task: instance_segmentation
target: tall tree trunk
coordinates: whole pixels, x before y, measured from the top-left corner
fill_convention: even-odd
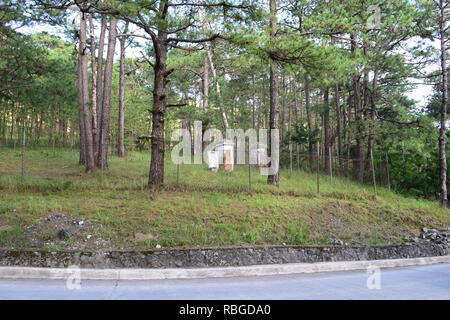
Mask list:
[[[366,69],[364,73],[363,86],[363,103],[362,108],[364,111],[362,112],[364,119],[369,119],[374,120],[375,115],[372,108],[373,104],[370,107],[369,82],[369,71]],[[367,151],[365,163],[366,168],[372,168],[373,148],[374,140],[372,127],[373,123],[370,123],[368,127],[363,129],[367,135]],[[367,59],[368,53],[368,46],[365,40],[363,42],[363,54]]]
[[[270,119],[269,128],[279,130],[279,116],[278,93],[278,86],[277,67],[275,62],[271,60],[270,65]],[[269,25],[270,29],[270,37],[272,42],[276,42],[277,16],[276,18],[277,11],[276,4],[276,0],[270,0],[269,7],[270,5],[270,21]],[[279,172],[268,175],[268,184],[277,185],[279,184]],[[271,167],[275,168],[279,168],[279,154],[275,157],[273,157],[273,153],[270,149],[271,163]]]
[[[202,95],[203,109],[204,111],[208,110],[209,104],[209,68],[208,55],[209,54],[205,53],[203,66],[204,65],[202,80]]]
[[[228,129],[229,127],[228,121],[222,97],[221,89],[217,72],[212,59],[213,58],[213,54],[209,43],[205,43],[204,46],[208,58],[209,66],[211,70],[215,83],[218,100],[219,108],[224,126],[225,129]]]
[[[254,90],[252,96],[252,103],[251,107],[252,115],[252,125],[251,123],[252,128],[256,128],[256,90]],[[252,87],[255,88],[256,86],[254,73],[252,76]]]
[[[96,143],[97,147],[96,154],[97,155],[96,159],[98,159],[98,154],[100,142],[99,140],[100,136],[98,131],[100,123],[102,110],[101,110],[103,102],[103,82],[104,78],[103,76],[103,72],[104,58],[103,60],[105,41],[105,37],[107,26],[107,22],[106,17],[102,14],[98,51],[97,61],[96,84],[96,105],[97,109],[96,113],[97,117],[97,139]]]
[[[357,156],[356,177],[358,182],[363,184],[364,180],[365,161],[364,152],[364,145],[363,126],[361,122],[363,121],[361,109],[362,109],[361,102],[361,90],[359,80],[357,76],[354,80],[354,88],[355,110],[355,119],[357,122],[356,143],[357,145],[357,153],[356,158]]]
[[[289,172],[292,173],[293,167],[293,145],[291,140],[292,136],[292,104],[288,102],[287,106],[288,110],[288,125],[287,129],[289,141],[288,139],[289,162]],[[295,91],[293,88],[292,84],[294,81],[289,76],[290,88],[291,93],[295,98]]]
[[[359,77],[359,75],[354,75],[353,78],[354,102],[355,112],[355,120],[357,123],[357,128],[356,137],[357,147],[356,178],[359,183],[363,183],[364,181],[365,158],[364,155],[364,133],[362,121],[363,121],[362,107],[361,98],[361,87]],[[352,53],[356,53],[356,43],[354,35],[351,35],[351,49]]]
[[[342,132],[341,125],[342,127],[341,120],[341,114],[340,99],[339,84],[335,84],[335,93],[336,113],[336,120],[337,130],[338,148],[337,152],[338,156],[338,161],[339,165],[341,164],[342,148]]]
[[[152,121],[152,140],[151,159],[149,179],[149,186],[158,187],[164,183],[164,154],[165,150],[164,133],[164,117],[167,104],[166,84],[167,76],[167,67],[166,63],[167,53],[167,46],[166,41],[167,37],[167,33],[159,29],[158,34],[158,44],[155,49],[157,58],[154,67],[154,79]]]
[[[324,166],[326,169],[326,173],[329,174],[331,173],[331,157],[330,150],[331,152],[330,130],[329,107],[329,89],[325,87],[324,92],[323,99],[324,99],[323,103],[324,107],[323,116],[324,138]]]
[[[65,119],[61,119],[60,122],[61,132],[62,136],[62,140],[63,146],[66,146],[67,142],[67,123]]]
[[[93,14],[89,14],[89,29],[91,49],[91,66],[92,88],[92,131],[93,137],[94,157],[98,150],[98,145],[97,147],[98,139],[98,126],[97,119],[98,121],[97,112],[97,73],[96,75],[97,70],[96,55],[95,34]]]
[[[101,116],[101,120],[99,124],[100,129],[99,136],[100,134],[99,143],[100,141],[98,156],[97,166],[102,169],[106,169],[108,166],[107,160],[109,143],[109,133],[110,113],[111,95],[112,77],[114,57],[117,35],[117,20],[111,16],[110,20],[108,46],[107,57],[105,66],[103,90],[103,100]]]
[[[442,102],[440,114],[439,152],[440,164],[440,200],[443,207],[448,207],[447,182],[447,156],[446,151],[447,143],[446,141],[447,125],[448,97],[448,77],[446,44],[449,40],[446,36],[446,0],[439,0],[439,22],[440,44],[442,83]]]
[[[375,128],[374,130],[375,122],[376,111],[375,92],[376,92],[378,72],[375,69],[374,76],[372,83],[372,94],[369,96],[368,81],[365,82],[367,95],[367,104],[366,108],[368,108],[370,113],[370,118],[371,122],[368,128],[367,151],[366,160],[368,169],[372,167],[373,152],[375,145]],[[370,108],[368,107],[370,103]]]
[[[348,129],[349,125],[351,121],[351,111],[353,108],[354,99],[352,99],[352,96],[350,92],[348,93],[347,102],[347,108],[343,107],[343,126],[344,136],[346,155],[345,166],[344,170],[345,172],[345,176],[348,177],[350,176],[350,161],[352,143],[349,130]]]
[[[89,103],[87,59],[86,32],[86,17],[85,13],[81,13],[80,30],[80,39],[79,52],[80,56],[79,61],[80,70],[81,100],[81,115],[82,127],[80,127],[85,133],[81,135],[84,139],[84,147],[86,166],[86,172],[93,172],[95,168],[93,141],[92,131],[91,114],[89,108]]]
[[[305,79],[304,85],[305,97],[306,110],[307,120],[308,131],[309,135],[308,144],[308,152],[309,166],[310,170],[313,170],[314,164],[314,144],[312,141],[311,137],[313,130],[313,126],[311,100],[309,84],[309,79]]]
[[[78,120],[79,127],[80,147],[79,160],[79,164],[82,165],[86,165],[86,143],[84,123],[83,112],[82,82],[81,79],[82,75],[81,71],[80,54],[78,53],[77,81],[77,85],[79,94],[78,93],[79,113],[79,122]]]
[[[7,112],[5,111],[6,112],[2,115],[1,122],[2,125],[1,130],[1,139],[0,141],[3,143],[7,142],[6,141],[6,135],[5,137],[6,130],[5,132],[6,126],[6,116]]]
[[[119,106],[118,129],[118,157],[125,157],[124,135],[125,117],[125,43],[126,39],[122,36],[119,40],[120,44],[120,64],[119,87]]]
[[[157,35],[151,33],[155,54],[155,61],[153,65],[154,75],[153,100],[151,142],[151,158],[148,184],[153,188],[157,188],[164,183],[164,165],[165,143],[164,138],[165,130],[164,126],[165,118],[164,120],[167,104],[167,94],[166,90],[167,78],[170,73],[167,69],[167,60],[168,44],[167,42],[168,34],[165,30],[165,24],[168,12],[168,0],[161,0],[159,4],[159,13],[161,21],[158,26],[158,31]]]
[[[11,124],[10,137],[10,141],[13,141],[14,137],[15,123],[15,116],[13,110],[11,113]]]
[[[292,83],[294,87],[293,89],[294,91],[294,104],[295,102],[294,111],[294,123],[297,125],[303,122],[303,101],[301,93],[301,89],[299,90],[299,86],[301,88],[301,82],[297,88],[297,83],[294,78]],[[297,168],[300,169],[300,153],[303,152],[302,145],[298,143],[295,144],[296,148],[296,156]]]
[[[282,108],[281,113],[281,136],[282,140],[281,147],[284,148],[284,141],[286,134],[286,77],[284,71],[281,76],[281,81],[282,87],[281,92],[281,104]]]

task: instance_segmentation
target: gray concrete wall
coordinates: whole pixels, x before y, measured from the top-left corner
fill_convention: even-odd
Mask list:
[[[101,251],[58,250],[52,249],[0,249],[0,266],[51,267],[67,267],[71,265],[77,265],[82,268],[194,268],[217,267],[259,265],[293,263],[306,263],[340,261],[354,261],[411,258],[439,256],[450,254],[449,249],[437,244],[430,243],[428,244],[409,244],[386,246],[334,246],[330,247],[316,246],[280,246],[258,247],[216,248],[190,249],[127,250]]]

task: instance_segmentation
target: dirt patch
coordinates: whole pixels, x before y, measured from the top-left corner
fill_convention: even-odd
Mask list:
[[[8,231],[12,229],[13,229],[13,227],[8,225],[3,225],[5,226],[0,226],[0,232],[4,231]]]
[[[158,239],[158,236],[153,234],[136,233],[133,238],[127,238],[127,241],[130,242],[139,242],[148,241],[153,241]]]
[[[33,247],[62,247],[74,249],[91,248],[103,248],[110,247],[109,241],[103,239],[98,236],[98,233],[102,227],[100,222],[72,216],[66,213],[55,213],[45,217],[41,218],[39,223],[26,228],[26,233],[29,244]]]

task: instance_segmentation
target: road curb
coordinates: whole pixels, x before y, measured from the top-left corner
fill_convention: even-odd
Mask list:
[[[74,266],[67,268],[47,268],[25,267],[0,267],[0,279],[31,279],[54,280],[64,280],[77,275],[83,280],[155,280],[217,278],[232,277],[265,276],[309,273],[363,270],[369,268],[386,268],[445,263],[450,263],[450,255],[445,256],[429,257],[402,259],[388,259],[384,260],[325,262],[311,263],[296,263],[231,267],[195,268],[140,269],[92,269],[78,268]]]

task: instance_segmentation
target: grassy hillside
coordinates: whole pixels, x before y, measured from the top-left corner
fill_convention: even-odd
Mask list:
[[[0,247],[20,247],[32,245],[27,234],[30,226],[38,225],[42,218],[58,212],[63,212],[71,216],[100,222],[103,227],[88,234],[95,239],[104,239],[99,242],[85,241],[92,246],[135,247],[174,246],[207,246],[253,244],[329,244],[331,239],[339,239],[350,244],[385,244],[402,242],[403,237],[418,233],[421,227],[446,228],[450,226],[450,212],[442,210],[436,202],[405,198],[380,187],[376,198],[372,189],[344,179],[329,180],[328,176],[321,176],[321,194],[316,194],[316,175],[295,171],[291,175],[285,171],[281,171],[281,183],[278,188],[266,185],[266,177],[260,176],[257,169],[251,169],[252,189],[248,185],[248,166],[237,167],[233,173],[221,171],[214,173],[199,165],[180,165],[179,184],[176,183],[176,166],[167,161],[166,186],[156,194],[151,194],[144,187],[147,181],[149,162],[149,153],[131,153],[127,159],[110,158],[110,169],[106,172],[97,172],[91,175],[85,174],[83,168],[77,165],[78,153],[74,151],[45,149],[27,150],[24,157],[25,177],[21,180],[21,165],[22,159],[20,150],[1,148],[0,153],[0,231]],[[49,247],[69,247],[74,244],[72,240],[58,241],[55,230],[36,235]]]

